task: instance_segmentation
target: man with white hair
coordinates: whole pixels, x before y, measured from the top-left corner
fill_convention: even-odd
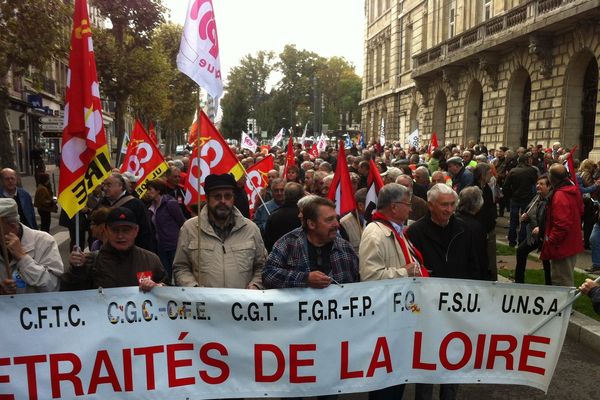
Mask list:
[[[20,217],[20,222],[26,226],[33,229],[38,229],[32,199],[29,193],[22,188],[17,186],[18,180],[16,171],[9,168],[5,168],[0,171],[0,175],[2,182],[2,189],[0,192],[0,198],[9,198],[14,199],[18,207],[18,213]]]
[[[429,213],[418,221],[410,225],[405,233],[408,238],[421,253],[423,257],[423,262],[433,277],[468,279],[481,279],[480,265],[475,247],[473,233],[469,230],[464,222],[454,216],[458,200],[458,195],[453,189],[444,184],[436,184],[427,192]],[[457,398],[458,384],[442,384],[440,388],[440,399],[452,400]],[[421,390],[423,394],[428,391],[432,391],[433,385],[422,385]],[[430,394],[422,398],[431,398]]]
[[[3,239],[8,253],[10,276],[7,276],[6,260],[2,257],[0,261],[0,294],[29,293],[59,291],[60,278],[64,270],[63,265],[56,241],[51,235],[45,232],[31,229],[19,222],[19,216],[17,204],[13,199],[0,198],[0,223],[2,227]]]

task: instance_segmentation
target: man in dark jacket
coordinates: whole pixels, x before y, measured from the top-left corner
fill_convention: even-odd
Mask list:
[[[5,198],[13,198],[17,204],[20,221],[22,224],[32,229],[38,229],[32,199],[29,193],[23,189],[17,186],[18,181],[16,172],[9,168],[5,168],[0,171],[0,176],[2,180],[2,189],[0,192],[0,197]]]
[[[100,206],[109,207],[124,207],[130,209],[134,215],[140,231],[135,239],[135,245],[147,250],[152,251],[156,251],[156,245],[148,216],[146,207],[142,201],[126,193],[126,185],[123,176],[118,173],[112,173],[103,183],[104,198],[99,202]]]
[[[284,187],[283,205],[277,209],[268,217],[265,225],[264,238],[265,246],[268,252],[272,251],[273,246],[277,240],[292,230],[301,226],[299,214],[298,202],[304,195],[304,189],[301,184],[294,182],[288,182]]]
[[[524,223],[520,225],[519,233],[517,239],[517,229],[520,217],[526,210],[527,205],[531,202],[535,194],[535,186],[538,174],[536,169],[531,166],[531,155],[528,153],[519,157],[518,161],[518,165],[509,172],[503,187],[503,192],[510,197],[510,221],[508,235],[509,245],[513,247],[526,239],[526,228]]]
[[[541,260],[550,260],[551,268],[552,284],[560,286],[574,286],[573,272],[575,265],[577,254],[583,251],[583,240],[581,226],[581,218],[583,214],[583,202],[578,186],[571,182],[565,166],[557,163],[549,167],[549,178],[553,191],[547,206],[545,232],[541,255]]]
[[[473,185],[473,176],[471,171],[465,168],[463,164],[463,160],[459,157],[453,157],[447,160],[447,167],[448,171],[452,178],[453,188],[457,194],[466,187]]]
[[[425,267],[429,270],[432,277],[468,279],[482,279],[480,263],[476,254],[474,235],[467,227],[464,222],[453,215],[457,205],[458,195],[451,188],[444,184],[436,184],[428,192],[428,203],[429,213],[424,217],[410,225],[405,234],[413,244],[422,254]],[[440,399],[447,400],[453,400],[457,398],[458,384],[442,384],[440,388]],[[421,393],[427,396],[422,398],[431,398],[433,385],[421,385]]]
[[[161,285],[165,278],[164,270],[158,255],[134,245],[139,229],[135,214],[129,209],[124,207],[118,207],[111,210],[107,217],[107,232],[108,240],[98,252],[84,253],[79,250],[72,252],[69,259],[71,266],[70,271],[62,276],[61,290],[83,290],[87,289],[135,286],[139,286],[144,290],[150,290],[153,286]]]

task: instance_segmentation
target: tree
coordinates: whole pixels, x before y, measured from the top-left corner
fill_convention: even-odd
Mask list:
[[[198,88],[195,82],[178,70],[176,64],[176,57],[178,52],[183,29],[181,25],[167,23],[160,26],[155,33],[153,41],[155,47],[159,47],[169,64],[168,81],[163,90],[167,94],[168,102],[168,107],[165,114],[161,116],[161,131],[166,139],[166,154],[173,153],[176,145],[182,143],[181,133],[187,129],[191,124],[196,105],[197,92]]]
[[[9,101],[7,75],[10,70],[18,77],[30,66],[41,71],[53,56],[65,56],[69,36],[65,31],[65,26],[70,26],[69,19],[69,9],[62,0],[0,0],[0,140],[4,145],[0,147],[0,166],[5,167],[16,168],[15,150],[7,117],[7,112]]]
[[[151,51],[151,41],[154,31],[164,20],[163,14],[165,9],[160,0],[93,0],[93,4],[98,8],[100,15],[110,21],[111,27],[107,29],[100,29],[95,40],[96,48],[96,56],[102,91],[115,101],[115,128],[118,139],[117,148],[121,148],[125,126],[125,114],[130,98],[140,87],[140,83],[150,78],[147,73],[148,54],[144,50]]]
[[[358,104],[360,100],[362,87],[361,77],[357,76],[352,65],[343,58],[337,57],[332,57],[326,61],[326,68],[319,71],[319,80],[321,84],[322,92],[325,105],[325,112],[324,121],[333,129],[345,129],[346,125],[352,122],[354,116],[360,116]]]
[[[240,65],[235,67],[230,71],[226,88],[226,93],[221,102],[221,107],[223,111],[223,118],[221,122],[221,130],[224,135],[236,139],[246,127],[247,119],[251,117],[257,119],[257,124],[262,127],[266,126],[269,122],[270,118],[269,108],[266,104],[268,97],[266,90],[267,82],[273,69],[272,61],[274,57],[274,52],[259,51],[255,57],[248,55],[242,58]]]

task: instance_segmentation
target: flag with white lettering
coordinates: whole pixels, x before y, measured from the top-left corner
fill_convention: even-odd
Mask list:
[[[202,200],[205,195],[203,186],[205,178],[210,174],[218,174],[231,173],[237,182],[244,174],[243,168],[236,156],[206,114],[201,109],[199,113],[200,149],[200,154],[198,154],[198,148],[196,145],[192,153],[191,162],[185,186],[186,191],[185,196],[185,205],[196,204],[198,197],[198,184],[200,184],[200,195]]]
[[[181,39],[179,52],[177,58],[177,66],[180,71],[186,74],[213,97],[220,98],[223,92],[223,84],[221,74],[217,28],[212,0],[189,0],[184,27]]]
[[[86,0],[76,0],[74,6],[73,27],[71,37],[71,46],[66,87],[64,118],[64,125],[62,137],[61,158],[58,201],[62,208],[71,218],[87,205],[88,195],[110,175],[111,169],[109,153],[103,121],[99,85],[97,77],[92,35],[87,8]]]
[[[136,119],[129,144],[127,152],[120,170],[121,173],[127,172],[131,172],[137,180],[135,190],[139,197],[143,196],[147,190],[146,185],[148,181],[156,179],[165,173],[168,167],[161,152],[145,130],[141,122]]]

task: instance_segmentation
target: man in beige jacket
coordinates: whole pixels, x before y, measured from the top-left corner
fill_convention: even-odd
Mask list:
[[[205,287],[262,289],[261,276],[266,257],[266,252],[260,231],[256,224],[245,218],[234,206],[234,192],[236,185],[234,178],[228,174],[217,175],[211,174],[206,177],[204,189],[207,203],[198,216],[186,221],[181,229],[173,265],[173,271],[176,285],[192,287],[196,286]],[[198,223],[200,223],[200,240],[198,240]],[[200,265],[198,265],[198,251],[200,251]]]

